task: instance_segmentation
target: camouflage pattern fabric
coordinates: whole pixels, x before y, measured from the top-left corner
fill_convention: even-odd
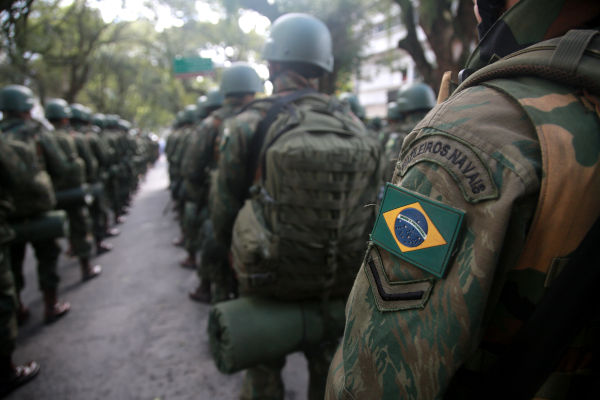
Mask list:
[[[10,356],[14,350],[17,334],[17,324],[16,315],[17,305],[14,281],[10,266],[8,242],[12,239],[14,235],[7,222],[7,218],[14,209],[11,200],[11,190],[17,186],[33,180],[35,175],[12,148],[19,143],[10,143],[0,134],[0,356]]]
[[[264,117],[272,103],[264,101],[256,101],[235,117],[227,120],[222,129],[216,184],[212,187],[209,197],[209,208],[217,241],[229,247],[231,242],[231,235],[236,216],[248,194],[249,188],[252,183],[248,178],[247,170],[250,158],[249,147],[257,126]],[[247,370],[244,380],[241,399],[283,399],[283,386],[280,375],[284,364],[283,359],[281,362],[266,366],[261,365]],[[305,353],[309,361],[310,387],[310,399],[323,399],[325,370],[330,361],[333,350],[328,352],[321,348],[316,353],[309,352]],[[305,88],[316,88],[316,83],[290,71],[285,71],[274,79],[274,97],[281,96]],[[330,344],[332,349],[336,344]]]
[[[533,78],[514,78],[487,82],[462,90],[434,109],[407,137],[393,179],[396,185],[466,212],[466,227],[447,275],[440,279],[373,244],[368,251],[348,301],[346,329],[342,344],[335,356],[329,373],[327,399],[390,398],[425,399],[441,398],[452,383],[452,390],[465,391],[470,382],[452,382],[458,370],[485,371],[503,351],[522,323],[532,312],[551,278],[552,267],[537,263],[544,258],[528,256],[531,249],[550,248],[562,256],[573,250],[572,240],[562,237],[558,239],[561,249],[557,252],[555,243],[542,240],[524,247],[536,209],[542,180],[542,158],[538,136],[543,130],[559,137],[562,158],[559,169],[564,180],[582,181],[586,192],[565,185],[560,193],[580,193],[585,200],[580,207],[564,196],[547,200],[565,209],[556,211],[556,217],[566,212],[568,224],[558,230],[584,231],[594,222],[600,210],[598,187],[600,176],[598,132],[600,128],[599,99],[578,89]],[[578,353],[581,357],[559,367],[560,385],[552,374],[536,397],[548,399],[572,398],[566,375],[578,370],[586,372],[586,350],[593,329],[585,333]],[[389,296],[417,283],[431,291],[419,302],[391,301]],[[545,164],[543,177],[547,179],[550,171]]]
[[[86,164],[79,156],[77,148],[77,142],[75,138],[75,134],[62,129],[57,129],[54,133],[70,167],[68,173],[60,177],[55,181],[57,190],[69,189],[81,186],[86,181]],[[92,223],[87,206],[71,206],[66,209],[69,221],[69,240],[73,254],[80,258],[90,258],[93,244],[92,227]]]
[[[414,113],[406,115],[405,119],[400,122],[394,122],[387,126],[384,131],[384,135],[387,139],[384,144],[384,159],[387,164],[383,174],[383,178],[385,182],[391,180],[402,145],[404,140],[418,122],[422,120],[426,113]]]
[[[45,129],[41,124],[35,121],[28,121],[17,119],[8,119],[1,122],[0,126],[7,138],[24,143],[36,161],[34,165],[46,171],[54,179],[59,179],[61,175],[69,172],[69,165],[66,159],[55,140]],[[57,262],[61,249],[55,240],[32,242],[37,260],[38,283],[41,290],[55,290],[60,279],[57,273]],[[19,292],[25,285],[22,268],[25,252],[26,243],[11,243],[10,260],[16,287]],[[45,190],[51,194],[45,197],[47,204],[42,204],[50,209],[54,204],[54,199],[52,183],[48,181],[43,184]],[[25,215],[32,210],[24,210],[20,214]],[[15,204],[18,210],[20,202]]]

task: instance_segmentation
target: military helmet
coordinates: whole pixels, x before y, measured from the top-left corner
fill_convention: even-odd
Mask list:
[[[262,81],[253,67],[246,63],[240,62],[232,64],[229,68],[224,70],[221,80],[220,90],[225,97],[235,93],[260,93],[264,91],[264,86]]]
[[[100,128],[104,128],[106,124],[106,118],[104,114],[100,113],[95,113],[92,117],[92,123]]]
[[[89,109],[85,106],[81,104],[77,103],[74,103],[70,105],[71,111],[71,119],[74,120],[78,120],[87,122],[91,121],[91,113]]]
[[[400,98],[393,102],[388,103],[387,108],[387,120],[399,120],[403,119],[405,114],[409,108],[407,100],[402,98]]]
[[[218,89],[214,89],[206,93],[206,102],[204,103],[204,107],[208,109],[222,106],[224,99],[223,93]]]
[[[352,111],[357,117],[361,119],[365,118],[365,109],[360,103],[357,96],[353,93],[348,92],[344,92],[339,96],[339,100],[343,102],[348,103]]]
[[[195,104],[190,104],[185,107],[183,111],[183,116],[181,122],[185,124],[189,124],[193,123],[197,120],[198,116],[198,112],[197,107]]]
[[[326,25],[318,19],[308,14],[296,13],[289,13],[280,17],[273,22],[263,52],[263,58],[268,61],[287,62],[301,62],[317,66],[328,72],[333,72],[333,56],[331,35]]]
[[[196,103],[197,108],[198,118],[201,119],[205,118],[208,114],[207,110],[205,106],[207,99],[207,98],[204,94],[203,96],[199,96]]]
[[[122,130],[126,132],[130,130],[132,128],[132,124],[128,121],[124,119],[120,118],[117,121],[117,128]]]
[[[66,100],[58,98],[50,99],[46,102],[45,110],[45,117],[49,120],[60,120],[66,118],[71,118],[71,110]]]
[[[402,99],[406,100],[407,106],[405,112],[424,111],[428,111],[436,105],[436,97],[434,92],[430,86],[424,83],[415,83],[401,90],[398,96],[398,100]]]
[[[105,127],[109,129],[117,129],[118,127],[118,122],[120,118],[120,116],[116,114],[109,114],[105,116]]]
[[[34,107],[34,96],[32,91],[27,87],[20,85],[8,85],[0,90],[0,111],[28,112]]]

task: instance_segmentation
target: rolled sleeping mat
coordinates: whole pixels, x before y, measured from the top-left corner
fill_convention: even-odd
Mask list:
[[[67,215],[64,210],[52,210],[34,217],[11,222],[11,226],[15,233],[15,242],[20,242],[37,241],[57,238],[62,237],[68,237],[69,233],[69,228]]]
[[[284,302],[248,297],[244,297],[219,303],[212,308],[209,314],[208,330],[211,352],[216,365],[221,372],[231,374],[258,364],[278,359],[301,349],[303,344],[316,344],[326,339],[335,339],[343,334],[345,318],[344,312],[345,304],[342,300],[328,300],[326,310],[329,316],[326,322],[323,316],[323,305],[320,301]]]
[[[58,191],[55,194],[57,203],[55,209],[63,209],[71,207],[87,205],[91,205],[94,200],[94,196],[92,192],[92,188],[88,184],[84,184],[80,186],[75,188]]]
[[[94,198],[95,199],[101,198],[104,194],[104,184],[101,182],[97,182],[90,185],[90,191]]]

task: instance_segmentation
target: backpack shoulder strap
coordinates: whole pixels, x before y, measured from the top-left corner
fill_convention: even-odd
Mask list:
[[[571,30],[561,37],[539,43],[514,53],[473,73],[457,88],[456,92],[492,79],[528,76],[534,76],[556,82],[577,87],[582,87],[594,93],[600,93],[600,36],[598,30]]]
[[[249,150],[249,179],[250,185],[254,180],[255,176],[257,172],[260,156],[266,134],[271,126],[274,122],[281,111],[289,104],[307,95],[315,92],[315,90],[311,88],[306,88],[294,92],[276,99],[268,110],[265,116],[258,125],[250,143]]]

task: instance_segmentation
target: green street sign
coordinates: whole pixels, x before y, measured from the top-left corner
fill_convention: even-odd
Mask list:
[[[209,73],[213,71],[213,64],[212,59],[208,58],[198,57],[178,57],[173,59],[173,68],[175,76],[181,78],[192,77]]]

